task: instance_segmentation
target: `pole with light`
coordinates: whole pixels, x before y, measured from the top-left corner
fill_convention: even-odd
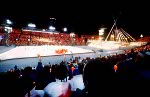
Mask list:
[[[9,39],[8,35],[11,31],[12,33],[12,27],[11,27],[13,23],[12,22],[11,20],[7,19],[6,19],[5,23],[2,25],[4,25],[4,29],[6,32],[4,36],[5,36],[5,45],[8,46],[9,46]]]
[[[143,38],[143,34],[141,34],[140,37]]]
[[[65,26],[63,29],[64,32],[67,32],[67,28]]]
[[[73,39],[75,36],[74,32],[72,32],[70,33],[71,41],[72,46],[74,42],[73,43],[74,40]]]
[[[104,32],[106,28],[99,28],[101,29],[97,31],[99,31],[99,39],[102,39],[104,34]]]

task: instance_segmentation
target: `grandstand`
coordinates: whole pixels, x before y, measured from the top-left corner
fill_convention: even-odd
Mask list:
[[[1,45],[1,49],[0,58],[1,60],[0,65],[1,63],[0,71],[5,71],[9,69],[9,68],[13,68],[16,64],[20,64],[18,67],[20,68],[29,65],[36,66],[39,58],[38,59],[39,54],[44,64],[47,64],[51,59],[51,63],[56,64],[56,63],[60,63],[63,59],[64,61],[64,55],[66,56],[66,60],[70,60],[72,56],[75,57],[81,56],[81,58],[84,58],[90,56],[94,58],[98,56],[103,55],[101,56],[108,55],[117,53],[121,53],[124,51],[118,51],[102,53],[98,52],[97,53],[98,49],[96,48],[92,48],[86,45],[86,43],[85,39],[87,39],[93,41],[98,39],[99,37],[100,36],[92,35],[81,35],[81,37],[80,37],[76,34],[74,34],[74,37],[71,37],[70,34],[62,33],[54,33],[43,31],[28,30],[20,29],[12,29],[12,30],[9,34],[8,32],[7,42],[7,46],[5,45],[4,36],[5,33],[1,30],[0,35],[1,36],[3,37],[2,40],[0,41]],[[67,52],[62,52],[63,50],[67,50]]]
[[[129,46],[127,42],[125,42],[123,38],[126,36],[124,35],[130,35],[125,32],[122,32],[125,30],[121,29],[117,32],[122,34],[117,36],[121,38],[119,39],[121,42],[109,40],[110,41],[102,41],[104,42],[99,41],[99,36],[93,35],[81,35],[81,37],[74,33],[74,37],[73,38],[70,34],[64,33],[60,33],[62,32],[56,33],[47,31],[39,30],[16,29],[12,29],[7,35],[9,36],[5,37],[6,32],[3,32],[2,27],[0,30],[0,35],[1,39],[0,43],[1,47],[0,59],[1,61],[0,63],[2,67],[0,71],[6,71],[5,67],[8,69],[9,66],[13,67],[15,65],[19,63],[20,64],[20,68],[30,64],[30,65],[35,66],[37,65],[38,58],[39,54],[45,64],[46,64],[50,61],[47,59],[50,59],[53,64],[60,63],[63,59],[64,61],[64,55],[66,56],[68,61],[70,60],[72,56],[76,57],[80,56],[83,58],[90,56],[94,58],[100,56],[104,56],[119,53],[124,53],[124,50],[134,48],[134,42],[133,45]],[[86,40],[91,41],[91,42],[92,43],[87,45]],[[131,40],[135,40],[130,36],[129,40],[133,39]],[[101,52],[101,48],[103,51],[107,51],[105,52]],[[1,48],[6,48],[8,49],[3,49]],[[6,40],[8,41],[6,43],[5,39]],[[123,44],[125,45],[123,47],[122,43]],[[68,52],[64,52],[62,51],[67,51]],[[123,33],[125,33],[127,34],[123,34]]]
[[[108,34],[116,36],[116,38],[110,36],[107,41],[102,41],[98,40],[100,36],[86,35],[81,35],[81,37],[74,33],[74,37],[71,37],[70,34],[62,33],[54,33],[46,31],[29,30],[19,29],[12,29],[12,31],[6,34],[1,30],[0,35],[1,38],[0,43],[1,43],[0,50],[0,72],[3,80],[3,74],[7,74],[9,75],[5,75],[4,81],[7,86],[10,88],[3,91],[7,91],[12,89],[18,92],[14,93],[11,94],[17,95],[21,93],[17,91],[19,90],[24,92],[20,95],[25,95],[25,97],[29,97],[35,95],[37,95],[36,92],[40,91],[44,91],[41,89],[42,90],[38,90],[34,89],[38,86],[38,73],[37,75],[39,61],[40,62],[42,62],[41,67],[46,68],[47,66],[51,67],[47,69],[49,73],[52,73],[52,70],[54,70],[53,66],[57,68],[62,64],[72,70],[72,68],[76,69],[75,67],[81,63],[85,65],[88,61],[90,59],[97,59],[102,60],[107,63],[104,65],[110,65],[111,67],[112,68],[121,62],[125,62],[126,60],[128,61],[132,59],[131,54],[132,56],[132,53],[130,49],[134,49],[134,53],[138,52],[142,50],[145,51],[149,51],[150,49],[150,45],[142,46],[143,45],[150,41],[150,37],[145,37],[145,39],[142,38],[138,40],[138,42],[122,29],[117,30],[111,30],[115,32],[112,33],[121,33],[119,34]],[[21,88],[16,89],[16,87],[18,80],[22,79],[24,77],[26,73],[24,71],[28,69],[27,68],[31,70],[31,76],[34,80],[33,79],[31,86],[32,86],[29,90],[29,86],[25,87],[22,86],[26,85],[23,83],[18,85],[20,86],[24,88],[19,89]],[[93,46],[87,45],[86,40],[92,41],[90,42],[95,44],[95,46]],[[16,83],[13,82],[13,76],[15,80],[15,76],[12,74],[18,72],[16,79]],[[70,77],[69,73],[68,72],[66,78],[66,82],[70,81],[69,77]],[[100,51],[100,46],[104,47],[103,48],[103,52]],[[38,95],[42,95],[43,92],[40,92]],[[73,78],[74,78],[74,73],[71,73]],[[21,80],[24,82],[28,81],[29,79],[27,80]],[[41,76],[41,77],[45,77],[45,74]],[[48,77],[47,75],[45,79],[50,79],[50,78],[46,78]],[[5,80],[6,76],[9,80]],[[136,45],[140,48],[135,48]],[[61,72],[61,74],[66,74],[63,72]],[[79,87],[81,83],[82,82],[79,82]],[[9,35],[6,38],[5,35]],[[26,92],[24,90],[27,88]],[[101,67],[99,63],[100,69]],[[118,72],[117,70],[114,72]],[[58,94],[57,92],[56,90],[56,94]],[[22,96],[18,96],[16,97],[20,97]],[[58,78],[53,77],[56,79]],[[146,38],[146,43],[145,41]],[[141,43],[140,45],[138,44]],[[52,83],[47,83],[50,84]],[[62,89],[65,87],[61,88]]]
[[[106,38],[102,39],[100,35],[79,35],[75,33],[66,33],[58,32],[51,26],[52,30],[31,28],[30,29],[26,28],[21,29],[0,27],[0,77],[1,95],[19,97],[54,97],[90,97],[90,90],[95,92],[91,93],[95,95],[96,90],[100,90],[96,88],[101,88],[101,92],[99,91],[97,93],[99,96],[108,95],[112,92],[118,92],[124,94],[125,90],[127,95],[139,93],[146,94],[140,90],[146,89],[144,91],[149,87],[148,83],[135,83],[139,80],[144,80],[149,82],[150,76],[150,59],[150,45],[147,43],[150,43],[150,36],[146,37],[142,37],[138,40],[135,40],[131,35],[121,28],[118,29],[115,22],[111,29]],[[49,18],[54,22],[50,22],[55,24],[55,18]],[[31,23],[30,27],[31,26],[36,26]],[[88,62],[93,59],[92,63]],[[120,97],[119,93],[119,95],[113,94]],[[129,81],[129,84],[125,83]],[[133,92],[134,89],[137,92]],[[107,94],[104,92],[108,92]]]
[[[73,42],[73,45],[84,45],[86,44],[85,41],[86,38],[90,39],[94,39],[92,37],[97,38],[98,36],[82,35],[80,36],[82,37],[78,37],[78,36],[76,33],[74,37],[71,37],[70,34],[64,33],[57,33],[45,31],[28,30],[18,29],[14,29],[8,34],[7,38],[8,42],[7,40],[7,45],[12,45],[19,46],[28,45],[32,46],[39,45],[72,45]],[[6,37],[5,36],[4,38],[5,34],[2,30],[2,28],[0,34],[1,38],[0,45],[5,44]]]

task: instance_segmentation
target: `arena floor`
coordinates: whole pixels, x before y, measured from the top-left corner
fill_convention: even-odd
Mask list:
[[[112,50],[106,51],[104,50],[103,52],[97,48],[86,46],[23,46],[11,47],[7,47],[1,46],[0,49],[0,72],[4,72],[10,69],[14,69],[14,67],[16,64],[18,68],[25,68],[23,67],[29,66],[36,67],[39,60],[39,56],[41,57],[43,65],[45,65],[49,63],[54,64],[55,64],[59,63],[65,59],[69,62],[72,57],[81,57],[81,59],[88,57],[94,58],[100,56],[105,56],[109,55],[114,54],[124,53],[124,50]],[[64,54],[60,53],[56,53],[56,50],[66,50],[67,48],[67,52]]]

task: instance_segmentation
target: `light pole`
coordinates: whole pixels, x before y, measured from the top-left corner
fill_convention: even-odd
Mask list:
[[[74,32],[72,32],[70,33],[71,41],[72,46],[74,44],[74,40],[73,39],[75,36]]]
[[[17,39],[16,37],[15,42],[15,46],[17,46],[18,37]]]
[[[36,28],[36,25],[32,23],[29,23],[28,25],[28,29],[33,30]]]
[[[101,28],[99,31],[99,35],[103,35],[104,33],[104,29]]]
[[[101,28],[99,31],[98,29],[99,33],[99,38],[101,41],[104,37],[103,38],[104,32],[106,28]]]
[[[28,40],[28,45],[30,45],[30,38],[28,38],[28,39],[27,42]]]
[[[141,34],[140,37],[143,38],[143,34]]]
[[[8,35],[12,30],[11,24],[12,25],[13,24],[11,20],[7,19],[3,22],[3,24],[2,25],[5,32],[4,37],[5,45],[8,46],[9,46],[9,39]]]
[[[53,26],[49,26],[49,30],[53,32],[54,32],[56,28]]]
[[[30,24],[29,22],[28,27],[35,28],[37,26],[35,24],[31,23]]]
[[[98,29],[99,33],[99,38],[100,42],[101,42],[104,37],[104,32],[106,28],[101,28],[99,31]],[[101,49],[100,50],[102,53],[103,51],[103,45],[104,44],[100,43]]]

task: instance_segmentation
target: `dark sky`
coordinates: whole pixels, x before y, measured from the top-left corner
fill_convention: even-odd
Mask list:
[[[94,34],[98,34],[98,29],[101,27],[106,27],[108,33],[114,22],[114,18],[116,18],[120,13],[120,15],[117,22],[117,26],[122,28],[129,33],[134,35],[144,33],[146,34],[150,32],[149,26],[150,20],[149,9],[146,5],[142,5],[141,7],[138,5],[132,4],[128,5],[124,4],[125,5],[120,5],[121,3],[119,4],[113,5],[99,6],[102,4],[95,5],[93,8],[93,5],[84,6],[84,4],[82,7],[82,4],[74,6],[70,6],[66,7],[60,6],[57,8],[57,6],[52,10],[43,10],[44,8],[39,9],[39,8],[28,11],[27,10],[23,11],[15,10],[13,14],[6,15],[5,13],[0,15],[0,19],[1,21],[6,18],[8,18],[15,22],[16,27],[21,26],[26,26],[29,21],[35,22],[36,23],[38,28],[45,27],[45,28],[48,27],[50,17],[55,17],[57,20],[57,29],[60,30],[61,28],[62,27],[67,26],[70,31],[74,31],[77,33]],[[52,9],[51,7],[48,9]]]

